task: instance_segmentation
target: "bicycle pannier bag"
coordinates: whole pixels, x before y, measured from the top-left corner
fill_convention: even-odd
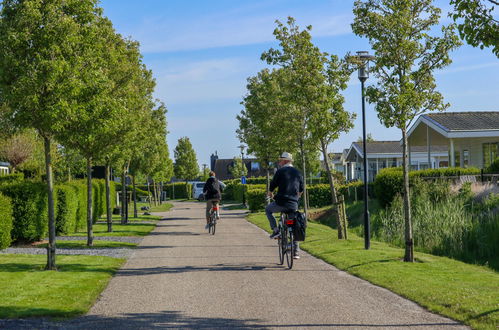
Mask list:
[[[295,224],[293,227],[293,233],[295,241],[304,241],[306,236],[306,233],[307,221],[305,218],[304,214],[296,210],[295,215]]]

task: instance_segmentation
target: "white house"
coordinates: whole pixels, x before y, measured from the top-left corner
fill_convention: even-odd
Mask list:
[[[499,111],[492,112],[450,112],[425,114],[420,116],[408,132],[408,138],[410,150],[423,147],[429,152],[433,153],[437,145],[444,145],[448,146],[450,162],[450,166],[466,167],[471,166],[482,168],[487,167],[495,158],[499,156]],[[435,167],[434,162],[431,167]]]
[[[10,164],[6,162],[0,162],[0,175],[6,175],[10,173],[9,166]]]
[[[402,165],[402,147],[399,141],[373,141],[366,144],[366,148],[368,167],[368,182],[372,182],[380,170],[387,167],[396,167]],[[432,167],[448,167],[448,153],[446,145],[441,146],[433,146],[428,161],[428,153],[425,146],[411,147],[409,160],[412,170],[428,169],[430,163]],[[347,181],[358,180],[363,180],[364,167],[363,166],[363,142],[353,142],[345,158],[346,164],[346,177]]]

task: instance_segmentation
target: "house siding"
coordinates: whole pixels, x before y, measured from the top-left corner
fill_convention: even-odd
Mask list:
[[[454,139],[454,147],[456,152],[459,151],[460,155],[460,162],[458,165],[456,162],[456,166],[462,166],[463,162],[463,151],[467,149],[470,153],[470,162],[469,166],[481,168],[484,168],[483,159],[483,143],[499,143],[499,137],[494,137],[492,138],[481,138],[459,139]]]

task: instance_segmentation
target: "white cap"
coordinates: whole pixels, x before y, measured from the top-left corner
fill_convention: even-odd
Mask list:
[[[287,152],[283,152],[280,158],[278,159],[282,160],[286,160],[291,161],[293,160],[292,156],[293,155]]]

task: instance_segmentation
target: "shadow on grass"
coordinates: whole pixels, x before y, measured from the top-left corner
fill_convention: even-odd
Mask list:
[[[375,260],[363,263],[352,265],[344,269],[346,271],[350,270],[350,269],[366,265],[371,264],[380,263],[384,263],[398,261],[400,260],[397,258],[393,258],[391,259],[387,259]]]
[[[177,328],[200,329],[216,329],[220,328],[229,329],[235,329],[239,328],[250,329],[291,328],[330,328],[334,327],[341,328],[390,328],[413,327],[437,327],[439,328],[447,326],[451,327],[460,324],[455,322],[425,323],[416,323],[412,322],[402,323],[325,323],[318,320],[315,322],[286,322],[281,324],[270,322],[255,318],[249,319],[241,319],[217,317],[194,317],[178,311],[164,311],[153,313],[132,313],[124,314],[119,317],[91,315],[81,317],[67,321],[51,322],[47,320],[33,319],[29,320],[0,320],[0,327],[8,329],[30,328],[47,329],[154,329]],[[58,311],[46,309],[47,312],[55,313]]]
[[[116,273],[118,269],[111,267],[97,267],[92,265],[78,264],[57,264],[57,272],[93,272],[104,273],[112,275]],[[44,271],[45,264],[37,264],[15,263],[1,263],[1,271],[4,272],[13,272],[11,273],[21,272]],[[3,308],[0,301],[0,310],[4,309]]]

